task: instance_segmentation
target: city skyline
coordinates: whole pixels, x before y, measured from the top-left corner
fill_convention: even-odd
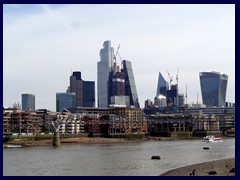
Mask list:
[[[227,4],[173,5],[162,4],[156,5],[51,5],[8,5],[4,4],[3,9],[3,107],[10,107],[16,102],[21,102],[21,94],[25,93],[36,94],[36,108],[46,108],[54,111],[56,107],[56,92],[62,92],[69,83],[69,77],[73,71],[81,71],[83,79],[93,80],[97,84],[97,64],[100,60],[99,51],[102,47],[103,42],[109,40],[115,52],[120,43],[119,53],[122,59],[131,61],[133,68],[140,106],[143,108],[145,99],[155,99],[159,71],[169,83],[167,70],[173,78],[172,84],[176,84],[176,74],[179,67],[179,93],[185,93],[185,88],[187,83],[188,104],[197,101],[197,93],[201,95],[199,72],[206,72],[215,71],[228,75],[228,83],[226,97],[226,101],[235,102],[235,6]],[[202,97],[198,98],[202,103]],[[95,86],[95,95],[97,90]]]

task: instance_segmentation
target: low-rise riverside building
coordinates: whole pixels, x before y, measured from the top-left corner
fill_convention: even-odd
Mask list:
[[[9,110],[9,109],[3,111],[3,132],[8,132],[22,134],[34,134],[45,133],[47,134],[52,133],[52,128],[51,121],[58,121],[59,125],[59,134],[63,135],[67,134],[71,135],[84,134],[104,135],[105,136],[117,134],[146,134],[164,136],[168,136],[172,133],[179,132],[188,132],[189,134],[193,134],[199,131],[224,133],[227,130],[235,128],[235,114],[231,113],[226,114],[227,111],[220,111],[224,113],[212,114],[201,109],[190,110],[181,112],[171,113],[165,113],[165,114],[156,112],[151,114],[143,114],[143,110],[139,108],[126,108],[122,107],[108,108],[79,108],[69,109],[69,112],[51,112],[47,111],[25,112],[18,109]]]

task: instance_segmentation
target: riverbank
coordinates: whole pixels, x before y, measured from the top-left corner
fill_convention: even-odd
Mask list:
[[[138,138],[113,138],[93,137],[63,137],[65,138],[60,138],[60,142],[62,145],[65,144],[101,144],[120,143],[133,143],[147,141],[172,141],[191,140],[199,140],[202,138],[182,138],[162,137],[158,137]],[[6,145],[22,145],[22,147],[27,147],[44,146],[48,146],[52,145],[53,140],[51,138],[40,140],[33,140],[21,138],[14,138],[12,139],[6,143],[3,144]],[[227,138],[231,138],[229,137],[223,137],[223,139]],[[8,146],[3,146],[6,147]]]
[[[226,159],[213,161],[196,164],[184,167],[181,167],[167,172],[161,175],[162,176],[235,176],[235,158],[230,158],[232,159]]]
[[[131,139],[113,138],[92,137],[91,138],[87,137],[86,137],[75,137],[71,138],[66,138],[60,139],[60,143],[63,144],[101,144],[120,143],[141,142],[145,140],[143,139]],[[52,139],[44,140],[37,140],[39,141],[33,140],[26,140],[28,141],[21,139],[14,139],[5,144],[5,148],[6,147],[7,147],[6,145],[22,145],[22,147],[27,147],[44,146],[48,146],[52,145],[53,140]]]

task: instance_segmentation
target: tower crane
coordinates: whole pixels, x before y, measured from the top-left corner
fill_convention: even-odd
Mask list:
[[[179,67],[177,70],[176,81],[177,79],[177,86],[178,84],[178,77]]]
[[[170,89],[171,87],[171,82],[173,81],[171,76],[170,75],[168,71],[167,72],[169,77],[170,83]]]
[[[123,65],[123,61],[119,53],[120,45],[120,43],[117,49],[116,54],[114,58],[116,64],[116,60],[117,56],[119,57],[121,62],[120,73],[121,84],[120,87],[120,95],[123,96],[124,94],[124,74]]]
[[[115,55],[114,58],[115,64],[116,62],[116,60],[120,46],[120,43],[118,47]]]
[[[187,103],[187,83],[186,86],[186,92],[185,96],[186,100],[186,105]]]
[[[177,107],[179,105],[179,101],[178,90],[178,77],[179,67],[177,70],[176,80],[177,82],[176,88],[177,92]]]

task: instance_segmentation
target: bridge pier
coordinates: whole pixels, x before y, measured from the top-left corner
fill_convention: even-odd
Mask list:
[[[58,132],[54,132],[53,137],[53,141],[52,145],[55,146],[60,146],[60,140],[59,133]]]

